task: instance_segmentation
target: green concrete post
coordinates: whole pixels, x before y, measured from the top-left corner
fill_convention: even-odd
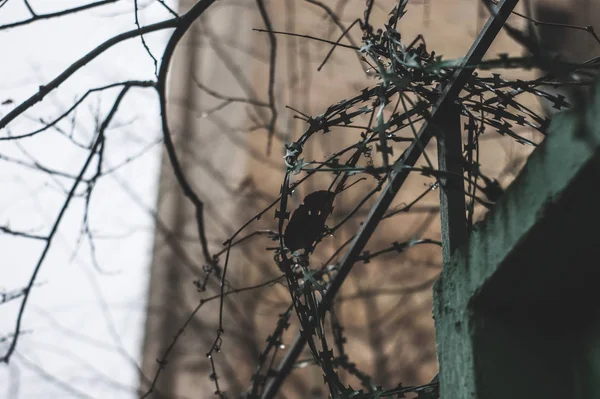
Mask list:
[[[549,130],[548,137],[531,155],[525,167],[483,222],[477,225],[470,236],[467,244],[455,251],[434,288],[434,312],[440,368],[440,394],[442,399],[504,399],[561,398],[577,399],[600,398],[600,225],[600,83],[593,98],[581,114],[572,111],[555,116]]]

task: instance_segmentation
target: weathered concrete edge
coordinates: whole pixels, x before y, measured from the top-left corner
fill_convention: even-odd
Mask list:
[[[444,267],[440,278],[434,287],[434,316],[436,320],[436,329],[442,398],[457,398],[459,393],[461,398],[475,398],[476,393],[473,356],[467,304],[494,273],[502,262],[515,248],[521,239],[531,230],[549,202],[560,195],[568,186],[573,177],[587,165],[599,151],[600,137],[600,81],[590,102],[582,115],[569,111],[555,116],[546,139],[530,156],[524,168],[483,222],[477,225],[472,233],[466,246],[456,251],[452,258]]]

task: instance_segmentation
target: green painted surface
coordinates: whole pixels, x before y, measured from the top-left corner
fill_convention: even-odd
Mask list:
[[[600,90],[597,84],[596,95],[581,115],[571,112],[557,115],[551,125],[547,139],[532,154],[523,170],[485,220],[474,229],[466,246],[457,251],[445,266],[441,277],[434,288],[434,310],[440,367],[440,391],[442,399],[600,398],[600,259]]]

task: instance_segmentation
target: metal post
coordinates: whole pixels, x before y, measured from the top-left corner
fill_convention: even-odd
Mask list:
[[[442,252],[444,265],[449,259],[453,251],[465,243],[467,238],[467,230],[465,210],[465,200],[463,174],[462,142],[461,131],[460,110],[457,105],[453,104],[440,111],[439,126],[435,126],[438,151],[438,169],[443,172],[440,178],[440,207]]]

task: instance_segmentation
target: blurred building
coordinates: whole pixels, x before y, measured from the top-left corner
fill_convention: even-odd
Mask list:
[[[265,27],[253,1],[219,1],[197,22],[180,44],[170,73],[169,116],[179,157],[189,180],[205,204],[205,223],[211,255],[223,250],[223,243],[258,212],[278,196],[283,176],[283,145],[296,139],[304,129],[304,122],[293,118],[296,109],[307,115],[318,115],[329,105],[352,96],[374,82],[352,50],[337,48],[321,72],[316,70],[330,48],[329,43],[278,34],[275,83],[273,93],[278,111],[276,129],[271,145],[266,128],[271,118],[268,101],[270,43],[268,34],[251,30]],[[206,292],[197,292],[206,277],[205,262],[198,235],[194,208],[179,188],[165,154],[161,176],[154,255],[152,266],[142,370],[146,377],[139,388],[145,393],[160,367],[158,362],[185,325],[182,333],[162,369],[151,398],[209,398],[215,389],[210,362],[205,355],[213,345],[219,325],[219,300],[208,301],[190,318],[202,299],[219,293],[219,283],[213,273],[207,278]],[[358,367],[374,376],[375,382],[386,386],[425,383],[435,375],[437,367],[430,290],[441,265],[440,250],[430,247],[388,257],[364,267],[356,267],[340,296],[338,312],[348,335],[348,354]],[[258,357],[278,318],[289,303],[289,293],[280,283],[228,296],[224,302],[223,337],[221,352],[214,356],[220,388],[235,397],[249,387]],[[422,32],[428,48],[449,59],[465,55],[488,15],[478,0],[427,0],[410,2],[409,11],[399,26],[406,43]],[[276,245],[262,229],[275,229],[272,209],[238,238],[255,231],[260,232],[232,251],[227,272],[228,288],[252,286],[276,278],[280,274],[267,248]],[[284,0],[267,2],[273,29],[336,40],[342,31],[323,9],[309,1]],[[438,213],[413,212],[390,224],[383,224],[369,245],[407,240],[418,235],[439,236]],[[327,397],[320,370],[308,367],[294,371],[283,387],[281,398]],[[581,8],[565,7],[566,1],[535,3],[537,15],[567,22],[584,13],[590,2],[570,0]],[[347,26],[363,14],[364,0],[325,2],[340,17],[339,24]],[[516,172],[501,173],[511,158],[523,158],[526,154],[515,146],[504,146],[504,152],[490,152],[490,159],[498,169],[492,172],[506,184]],[[316,160],[340,147],[340,136],[329,136],[305,148],[304,157]],[[376,1],[371,22],[376,26],[385,23],[395,1]],[[512,40],[502,33],[489,51],[493,54],[523,52]],[[542,35],[549,48],[559,51],[572,41],[543,28]],[[423,190],[422,182],[410,180],[397,202],[407,202]],[[314,178],[292,199],[294,208],[308,192],[328,187]],[[331,251],[349,238],[347,231],[333,237],[328,248],[315,256],[323,262]],[[294,316],[287,337],[290,342],[298,329]],[[437,192],[426,197],[425,204],[436,207]],[[194,1],[181,0],[180,11],[186,11]],[[360,43],[360,32],[356,28],[351,31],[354,41]],[[521,19],[511,18],[511,22],[523,27]],[[348,381],[354,386],[360,385],[348,375]],[[218,257],[223,265],[224,252]],[[335,205],[343,211],[344,203]],[[386,294],[376,294],[381,287]],[[577,17],[576,24],[586,23]]]

